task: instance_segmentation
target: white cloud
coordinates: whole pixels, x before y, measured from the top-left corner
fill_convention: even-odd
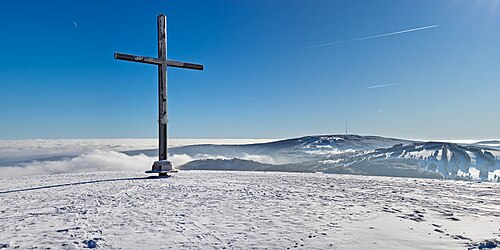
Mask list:
[[[49,140],[35,139],[33,140],[0,140],[0,177],[79,172],[120,171],[140,171],[149,170],[157,157],[150,157],[143,154],[135,155],[129,155],[119,152],[124,151],[151,149],[157,148],[157,139],[69,139]],[[272,141],[265,139],[174,139],[169,141],[169,146],[178,146],[198,144],[240,144]],[[179,155],[169,155],[169,159],[175,167],[179,166],[191,161],[201,159],[228,159],[222,156],[201,154],[194,157],[184,154]],[[270,157],[265,156],[247,155],[245,159],[266,163],[274,162]]]
[[[119,152],[126,151],[153,149],[158,148],[158,143],[157,139],[31,139],[29,140],[0,140],[0,166],[10,165],[14,165],[21,162],[29,162],[35,160],[43,160],[50,157],[54,158],[53,160],[57,158],[72,157],[91,152],[95,150],[106,150]],[[269,139],[172,139],[168,141],[169,147],[173,147],[200,144],[244,144],[273,141]]]
[[[142,171],[149,170],[153,162],[157,160],[157,157],[150,157],[143,154],[135,155],[130,156],[126,154],[114,151],[98,150],[82,154],[74,158],[59,160],[35,161],[27,163],[23,163],[12,166],[0,167],[0,177],[19,176],[49,174],[69,173],[82,172],[120,171]],[[170,160],[175,168],[194,160],[207,159],[230,159],[223,156],[204,154],[199,154],[194,157],[184,154],[176,154],[174,155],[169,155],[168,159]],[[264,155],[250,155],[246,154],[242,159],[255,161],[260,163],[275,164],[279,162],[271,157]]]
[[[83,154],[73,158],[65,160],[53,161],[36,161],[28,163],[24,163],[8,167],[0,167],[0,177],[45,174],[51,174],[77,172],[115,171],[136,171],[149,169],[155,158],[142,155],[129,156],[125,154],[113,151],[109,151],[95,150],[95,151]]]
[[[249,160],[261,163],[270,164],[276,164],[275,158],[274,160],[271,156],[265,155],[251,155],[245,154],[245,156],[241,159],[248,160]]]
[[[182,154],[180,155],[170,155],[168,156],[168,160],[173,164],[174,168],[175,168],[184,164],[191,161],[195,160],[195,158],[193,158],[186,154]],[[155,159],[156,161],[156,158]]]

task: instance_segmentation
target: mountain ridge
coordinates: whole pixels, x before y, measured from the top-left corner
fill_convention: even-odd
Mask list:
[[[286,139],[272,142],[241,145],[215,145],[209,144],[178,147],[169,149],[170,154],[184,154],[196,159],[179,167],[181,169],[196,169],[213,170],[218,169],[215,163],[224,164],[224,170],[247,170],[305,172],[346,173],[372,175],[469,180],[494,181],[500,181],[500,151],[493,147],[487,147],[480,144],[462,144],[447,142],[430,141],[426,142],[376,136],[350,135],[317,135]],[[242,161],[230,161],[234,159]]]

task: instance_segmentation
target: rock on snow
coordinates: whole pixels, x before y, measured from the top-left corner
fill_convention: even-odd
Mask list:
[[[93,248],[120,249],[181,249],[188,248],[221,249],[245,248],[366,249],[465,249],[496,245],[500,236],[500,184],[421,179],[296,173],[258,172],[187,171],[181,171],[172,178],[162,179],[149,179],[137,172],[89,173],[13,177],[0,179],[0,246],[8,248],[54,248],[58,249]]]

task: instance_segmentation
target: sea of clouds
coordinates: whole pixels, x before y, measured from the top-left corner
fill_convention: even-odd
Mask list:
[[[0,177],[46,174],[81,172],[112,171],[142,171],[150,169],[152,164],[158,158],[140,154],[131,155],[122,152],[153,149],[157,148],[157,139],[151,139],[34,139],[32,140],[0,140]],[[265,139],[173,139],[169,141],[169,147],[201,144],[243,144],[267,142],[273,140]],[[202,159],[224,158],[220,156],[200,155],[193,157],[186,155],[169,155],[169,159],[176,167],[193,160]],[[249,155],[244,158],[265,163],[272,163],[273,159],[269,159],[264,156]]]

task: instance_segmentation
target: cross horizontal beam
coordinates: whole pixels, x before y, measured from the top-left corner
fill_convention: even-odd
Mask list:
[[[115,59],[122,60],[137,62],[145,63],[150,64],[159,65],[163,64],[163,61],[162,60],[158,58],[154,58],[142,56],[137,56],[128,54],[116,53],[115,52],[114,57]]]
[[[114,56],[115,59],[122,60],[152,64],[157,65],[161,65],[165,62],[164,61],[158,58],[154,58],[142,56],[138,56],[127,54],[119,53],[115,53]],[[203,65],[190,63],[176,61],[170,60],[166,60],[167,66],[180,68],[184,68],[198,70],[203,70]]]

